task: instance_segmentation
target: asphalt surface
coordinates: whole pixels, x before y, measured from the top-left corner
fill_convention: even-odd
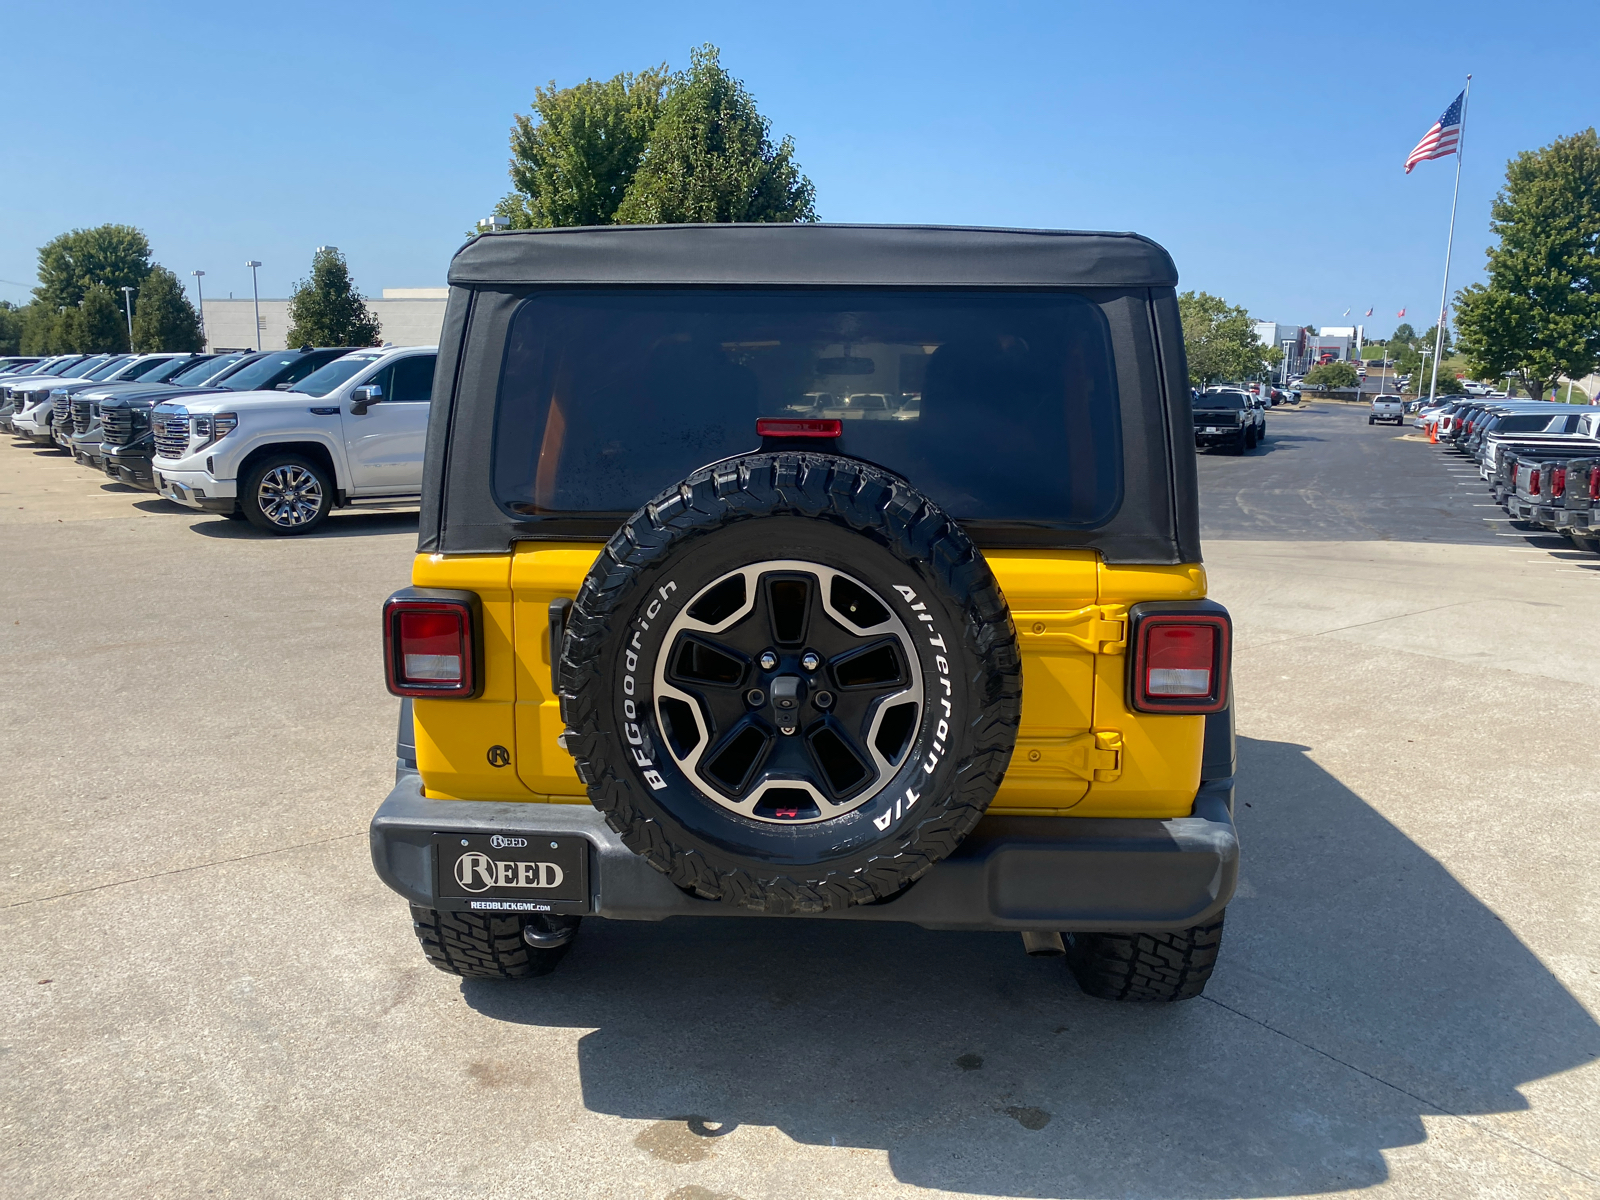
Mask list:
[[[320,537],[278,540],[106,484],[58,457],[0,443],[0,817],[5,823],[0,908],[0,1195],[15,1196],[641,1197],[701,1200],[837,1196],[1222,1197],[1367,1192],[1387,1196],[1600,1196],[1600,917],[1593,714],[1600,699],[1600,559],[1510,532],[1453,458],[1347,405],[1269,414],[1269,442],[1252,455],[1200,457],[1210,590],[1235,613],[1244,874],[1206,997],[1156,1009],[1087,1000],[1058,961],[1027,959],[1015,937],[797,921],[588,922],[557,974],[520,985],[465,984],[424,965],[402,905],[371,873],[365,823],[390,784],[395,703],[382,689],[376,614],[384,595],[407,582],[415,519],[404,514],[339,515]]]

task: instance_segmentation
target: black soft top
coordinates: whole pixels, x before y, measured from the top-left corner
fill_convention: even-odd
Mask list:
[[[461,286],[516,284],[709,284],[932,286],[1169,287],[1177,285],[1176,267],[1163,247],[1138,234],[939,226],[751,223],[584,227],[503,232],[474,238],[457,253],[449,270],[449,284]]]
[[[1070,290],[1099,308],[1109,330],[1120,410],[1122,499],[1113,516],[1092,528],[1066,528],[1053,523],[964,523],[979,547],[1092,548],[1110,562],[1165,564],[1200,561],[1197,485],[1188,376],[1176,294],[1177,270],[1163,247],[1135,233],[900,225],[696,224],[562,228],[500,232],[474,237],[454,257],[449,272],[450,293],[441,338],[425,460],[419,550],[443,553],[503,553],[519,540],[604,540],[615,532],[615,519],[529,515],[498,504],[489,480],[496,447],[495,418],[512,319],[534,295],[596,287],[830,287],[1039,290]]]

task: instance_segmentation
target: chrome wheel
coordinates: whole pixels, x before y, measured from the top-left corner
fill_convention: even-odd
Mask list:
[[[256,501],[261,512],[272,524],[282,528],[299,528],[315,521],[322,509],[324,494],[322,483],[314,473],[299,465],[287,464],[272,468],[263,475],[257,487]]]
[[[875,591],[843,572],[814,562],[773,559],[728,573],[700,590],[669,626],[654,673],[654,707],[667,750],[680,769],[714,803],[747,818],[781,824],[809,823],[838,817],[866,803],[886,787],[912,747],[923,720],[924,686],[917,650],[904,623]]]

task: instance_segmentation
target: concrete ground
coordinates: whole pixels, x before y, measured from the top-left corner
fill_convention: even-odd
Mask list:
[[[0,443],[0,821],[0,1138],[0,1193],[8,1197],[120,1196],[603,1197],[698,1200],[847,1196],[1256,1197],[1364,1190],[1381,1196],[1600,1196],[1600,894],[1594,713],[1600,705],[1600,559],[1509,530],[1452,457],[1346,406],[1271,413],[1267,445],[1245,457],[1200,456],[1211,589],[1236,618],[1244,877],[1206,997],[1157,1009],[1083,998],[1059,961],[1025,958],[1016,937],[809,922],[588,923],[557,974],[520,985],[465,984],[424,965],[401,902],[372,875],[365,824],[390,783],[395,702],[382,689],[377,606],[407,578],[416,520],[407,514],[341,515],[320,536],[280,541],[107,484],[58,456]]]

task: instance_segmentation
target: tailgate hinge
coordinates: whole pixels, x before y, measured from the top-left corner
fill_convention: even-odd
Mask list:
[[[1117,655],[1126,651],[1127,606],[1119,604],[1098,604],[1067,612],[1018,612],[1013,615],[1023,649],[1070,646],[1087,653]]]

